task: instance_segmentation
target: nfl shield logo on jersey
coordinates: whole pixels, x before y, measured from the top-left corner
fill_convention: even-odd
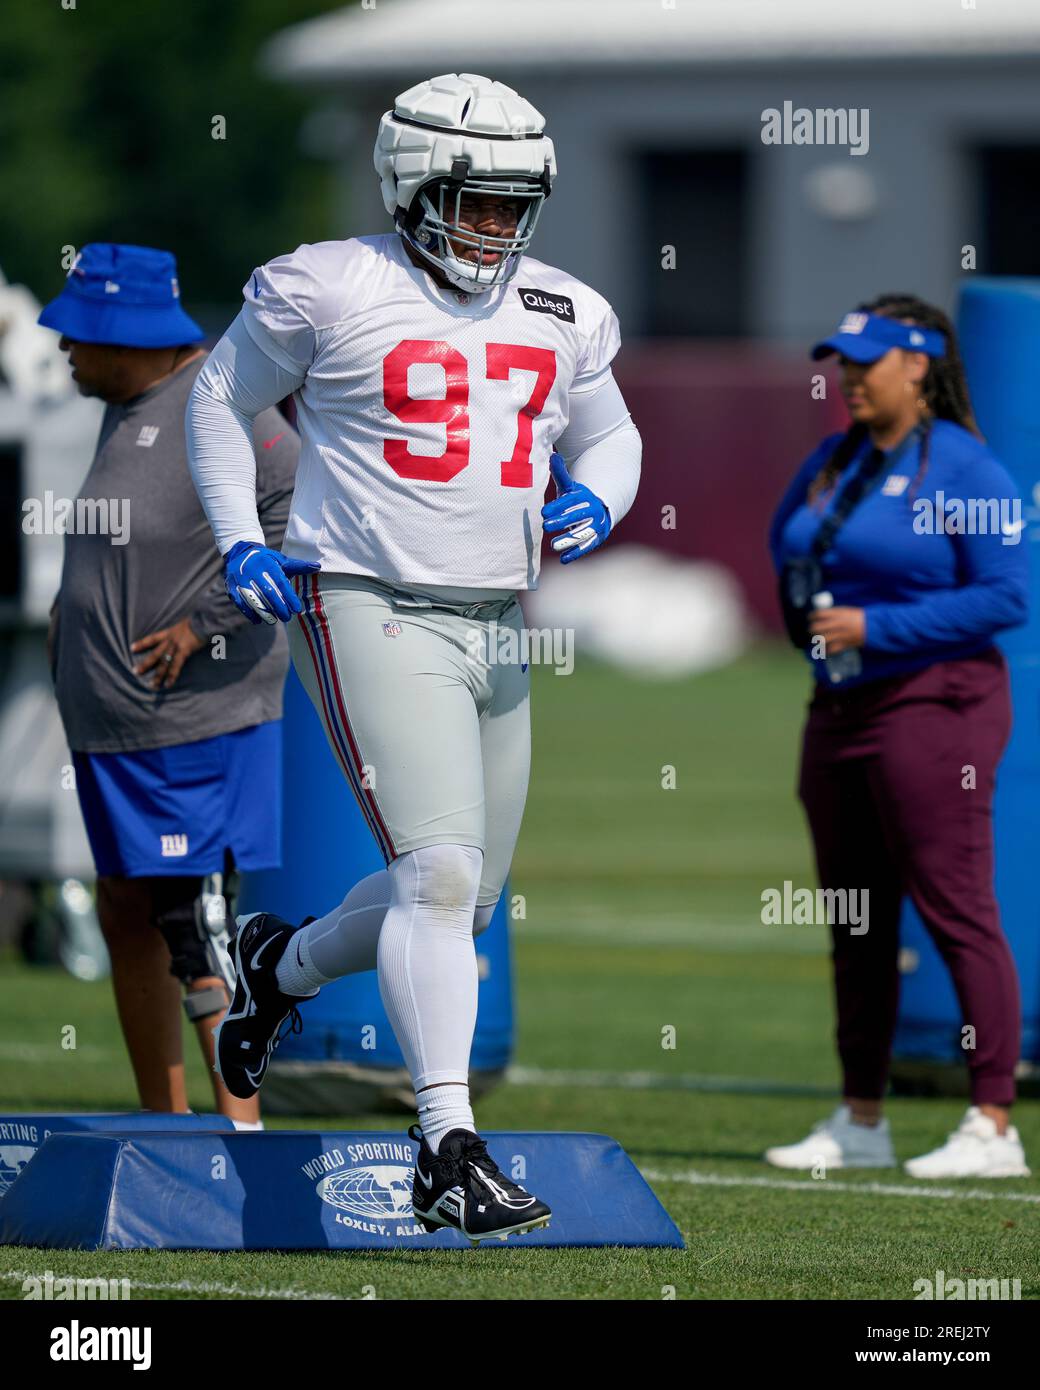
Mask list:
[[[401,634],[402,629],[399,623],[395,621],[387,621],[382,624],[384,633],[387,637],[396,637]]]

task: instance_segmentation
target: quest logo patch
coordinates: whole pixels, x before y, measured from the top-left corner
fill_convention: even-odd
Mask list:
[[[529,288],[518,288],[517,292],[525,308],[531,311],[551,314],[567,322],[575,323],[575,315],[573,301],[565,296],[551,294],[545,291]]]

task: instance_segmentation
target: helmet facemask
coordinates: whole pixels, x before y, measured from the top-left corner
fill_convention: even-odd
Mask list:
[[[408,213],[399,212],[399,226],[403,236],[419,255],[436,267],[455,287],[478,294],[512,280],[532,239],[547,192],[546,181],[514,176],[454,176],[432,180],[418,191]],[[465,195],[491,195],[516,201],[520,206],[516,229],[512,236],[493,236],[478,233],[460,225],[461,202]],[[464,249],[475,248],[478,257],[472,261],[460,258],[450,243],[454,241]],[[485,263],[483,255],[497,253],[497,260]]]

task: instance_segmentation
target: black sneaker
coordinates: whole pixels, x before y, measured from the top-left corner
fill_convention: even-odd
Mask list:
[[[444,1226],[457,1229],[476,1246],[482,1240],[496,1237],[504,1241],[512,1234],[521,1234],[550,1224],[551,1208],[507,1178],[489,1156],[485,1142],[474,1133],[461,1129],[451,1130],[441,1141],[438,1155],[433,1154],[418,1125],[409,1127],[409,1136],[420,1143],[413,1181],[413,1214],[429,1234]]]
[[[272,914],[257,913],[237,919],[237,933],[228,945],[236,973],[236,984],[231,1004],[216,1032],[216,1070],[231,1094],[241,1099],[250,1099],[261,1085],[273,1052],[284,1036],[302,1031],[302,1021],[295,1005],[316,993],[297,997],[283,993],[276,983],[276,968],[293,934],[299,929]],[[284,1033],[280,1030],[288,1018],[291,1026]]]

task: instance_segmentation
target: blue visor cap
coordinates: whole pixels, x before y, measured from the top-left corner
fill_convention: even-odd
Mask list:
[[[42,309],[37,322],[79,342],[146,348],[174,347],[202,340],[204,332],[181,307],[175,256],[166,251],[131,245],[92,242],[82,248],[69,272],[62,292]]]
[[[946,352],[946,337],[940,332],[905,323],[889,317],[861,312],[853,312],[846,315],[833,335],[815,345],[811,351],[812,360],[819,360],[834,353],[839,353],[853,362],[865,364],[873,363],[894,347],[924,353],[933,358],[943,357]]]

